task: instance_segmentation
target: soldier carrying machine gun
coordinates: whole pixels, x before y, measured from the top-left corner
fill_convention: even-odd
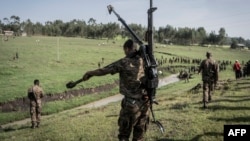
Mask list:
[[[118,18],[118,19],[126,28],[132,35],[135,41],[130,39],[125,42],[123,46],[123,49],[126,56],[123,58],[105,67],[101,68],[91,71],[86,72],[81,79],[74,82],[72,81],[66,84],[66,88],[74,88],[77,84],[87,80],[94,76],[102,76],[108,74],[112,74],[119,73],[120,81],[120,93],[125,96],[122,102],[122,106],[119,117],[118,121],[119,129],[119,133],[118,137],[120,141],[127,141],[133,129],[133,140],[142,140],[145,133],[147,129],[149,118],[149,112],[151,111],[154,123],[159,127],[161,132],[163,133],[165,129],[159,121],[155,120],[154,112],[152,107],[153,103],[158,104],[155,99],[156,89],[158,85],[157,63],[153,55],[153,18],[152,13],[157,9],[154,7],[152,7],[152,0],[150,0],[150,8],[148,11],[148,29],[146,39],[148,41],[148,45],[144,45],[143,43],[128,26],[124,20],[115,12],[114,8],[110,5],[107,6],[108,10],[111,15],[112,11]],[[140,46],[139,50],[136,49],[136,44],[137,42]]]

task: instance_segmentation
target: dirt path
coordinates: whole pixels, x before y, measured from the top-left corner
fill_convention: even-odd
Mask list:
[[[123,97],[123,95],[119,94],[112,96],[93,102],[92,102],[88,104],[84,105],[71,109],[60,112],[61,113],[67,112],[71,110],[78,110],[90,108],[94,108],[103,106],[108,104],[112,102],[116,102],[121,100]],[[161,87],[175,82],[179,81],[177,74],[172,74],[174,75],[169,75],[171,76],[159,80],[159,84],[158,87]],[[29,124],[30,122],[30,118],[28,118],[23,120],[17,121],[3,125],[1,125],[1,128],[6,128],[11,126],[18,125]],[[50,117],[54,115],[55,114],[50,114],[52,115],[46,115],[42,116],[43,120]],[[56,114],[58,114],[57,112]]]

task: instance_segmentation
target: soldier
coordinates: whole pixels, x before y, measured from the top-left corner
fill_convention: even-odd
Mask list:
[[[133,132],[133,141],[143,141],[144,135],[147,129],[149,122],[149,109],[150,103],[145,89],[143,85],[144,75],[145,75],[143,65],[143,59],[138,54],[136,48],[136,44],[130,39],[124,43],[123,49],[126,56],[123,58],[103,68],[91,71],[86,72],[83,77],[83,81],[87,80],[93,76],[102,76],[102,75],[119,73],[120,81],[120,92],[124,97],[121,103],[121,108],[119,117],[118,121],[119,131],[118,137],[120,141],[128,141],[131,133]]]
[[[30,100],[30,110],[31,120],[32,126],[30,127],[34,129],[36,127],[38,128],[40,124],[41,118],[41,114],[42,106],[41,99],[42,99],[44,94],[43,90],[40,86],[39,81],[38,79],[34,80],[34,86],[30,87],[28,90],[28,97]]]
[[[212,100],[212,91],[214,90],[214,86],[218,80],[218,66],[216,62],[211,58],[212,54],[209,52],[207,52],[206,55],[207,59],[204,59],[201,63],[198,71],[198,75],[201,71],[202,72],[203,90],[203,108],[207,108],[207,104]]]
[[[188,70],[184,69],[186,70],[182,70],[179,75],[180,78],[185,80],[185,82],[189,82],[190,75]]]

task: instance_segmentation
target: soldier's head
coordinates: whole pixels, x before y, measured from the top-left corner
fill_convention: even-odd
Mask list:
[[[211,52],[207,52],[206,55],[207,58],[210,58],[212,56]]]
[[[136,44],[133,40],[129,39],[124,43],[123,48],[126,55],[127,55],[132,52],[135,52],[137,48]]]
[[[37,79],[34,80],[34,85],[39,85],[39,80]]]

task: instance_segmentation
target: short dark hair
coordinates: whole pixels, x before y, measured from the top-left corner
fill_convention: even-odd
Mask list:
[[[132,49],[134,48],[134,41],[131,39],[129,39],[124,43],[123,48],[127,48]]]
[[[39,84],[39,80],[37,79],[35,79],[34,82],[35,86],[37,84]]]
[[[211,52],[207,52],[206,55],[207,57],[211,57],[212,55],[212,53]]]

